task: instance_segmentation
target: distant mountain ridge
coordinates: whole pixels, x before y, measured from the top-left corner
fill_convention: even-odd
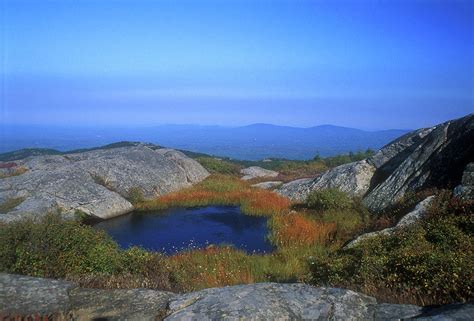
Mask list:
[[[103,145],[118,141],[145,141],[172,148],[180,149],[243,160],[260,160],[266,158],[311,159],[317,154],[325,157],[352,151],[366,150],[368,148],[379,149],[394,139],[405,134],[410,131],[397,129],[391,130],[369,131],[332,125],[323,125],[304,128],[259,123],[238,127],[207,126],[199,125],[164,125],[151,127],[131,128],[78,128],[31,126],[5,126],[0,134],[0,152],[4,152],[16,150],[23,148],[49,148],[63,151]]]

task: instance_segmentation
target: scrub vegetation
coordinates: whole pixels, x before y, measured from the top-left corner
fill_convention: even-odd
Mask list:
[[[317,154],[312,160],[299,160],[277,159],[272,158],[259,161],[250,161],[236,160],[228,158],[218,158],[203,154],[193,155],[189,155],[196,160],[212,174],[239,175],[240,170],[245,167],[256,166],[271,170],[277,171],[281,174],[272,180],[284,181],[285,182],[300,178],[313,177],[331,168],[348,163],[364,159],[373,155],[374,151],[368,148],[366,151],[352,152],[346,154],[323,158]],[[258,179],[251,182],[258,183]]]
[[[232,175],[215,175],[194,186],[147,202],[133,196],[139,209],[145,211],[179,206],[236,205],[247,215],[260,215],[268,217],[269,239],[275,247],[275,251],[267,254],[249,254],[229,246],[209,246],[203,249],[191,248],[171,256],[136,248],[123,250],[106,234],[80,222],[63,220],[54,214],[48,215],[39,222],[26,221],[0,225],[0,270],[5,272],[73,280],[86,287],[112,288],[126,288],[143,287],[183,292],[212,287],[259,282],[305,282],[317,285],[345,287],[374,296],[384,301],[423,304],[435,304],[466,300],[472,297],[472,285],[474,207],[472,202],[463,202],[453,197],[449,192],[441,191],[430,209],[426,219],[391,236],[381,236],[366,241],[351,249],[344,249],[345,244],[359,234],[384,225],[389,212],[376,216],[367,211],[358,199],[352,199],[340,191],[330,190],[312,193],[305,204],[292,205],[289,200],[270,191],[256,189]],[[397,216],[407,213],[424,193],[408,196],[392,209]]]
[[[310,263],[314,284],[330,284],[336,286],[347,287],[373,295],[383,300],[424,305],[440,304],[467,300],[473,297],[473,288],[474,284],[472,268],[474,261],[473,233],[474,229],[474,202],[464,202],[453,197],[448,190],[439,193],[429,210],[424,220],[401,230],[390,236],[379,236],[364,241],[354,248],[339,250],[331,255],[314,258]]]

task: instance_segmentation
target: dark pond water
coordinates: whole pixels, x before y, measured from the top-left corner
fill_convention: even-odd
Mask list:
[[[231,207],[214,206],[201,208],[178,208],[150,213],[132,213],[94,224],[94,228],[105,230],[123,249],[132,246],[140,246],[149,250],[160,251],[167,254],[173,254],[181,250],[189,248],[204,248],[211,244],[227,244],[243,250],[249,253],[262,253],[271,252],[273,248],[267,237],[268,231],[266,218],[243,215],[238,207]]]

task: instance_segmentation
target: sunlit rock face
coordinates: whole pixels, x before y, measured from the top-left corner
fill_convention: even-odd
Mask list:
[[[79,212],[88,215],[104,218],[109,218],[129,212],[134,209],[128,199],[132,190],[139,191],[145,198],[149,198],[168,193],[189,186],[206,178],[209,174],[200,164],[178,151],[160,148],[156,149],[142,143],[135,146],[94,150],[81,153],[62,155],[32,156],[14,163],[27,170],[23,174],[0,179],[0,204],[14,198],[23,200],[20,204],[0,215],[0,221],[10,221],[26,217],[35,217],[53,211],[60,211],[64,217],[69,217]]]
[[[461,182],[467,164],[474,161],[474,113],[470,115],[429,128],[417,130],[403,136],[384,147],[373,156],[363,161],[342,165],[330,170],[315,178],[295,181],[285,184],[279,189],[280,193],[289,197],[294,200],[303,201],[311,191],[316,189],[337,188],[354,196],[362,196],[366,205],[371,209],[377,211],[388,207],[403,197],[405,193],[433,187],[442,188],[453,188]]]

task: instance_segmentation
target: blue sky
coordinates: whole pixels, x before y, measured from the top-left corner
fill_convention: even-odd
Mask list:
[[[2,0],[1,68],[2,86],[0,111],[1,123],[26,124],[113,126],[126,124],[131,126],[176,123],[239,125],[260,122],[299,126],[309,126],[328,123],[367,129],[423,127],[474,112],[474,9],[472,1],[297,1],[231,1],[67,1],[44,1]]]

